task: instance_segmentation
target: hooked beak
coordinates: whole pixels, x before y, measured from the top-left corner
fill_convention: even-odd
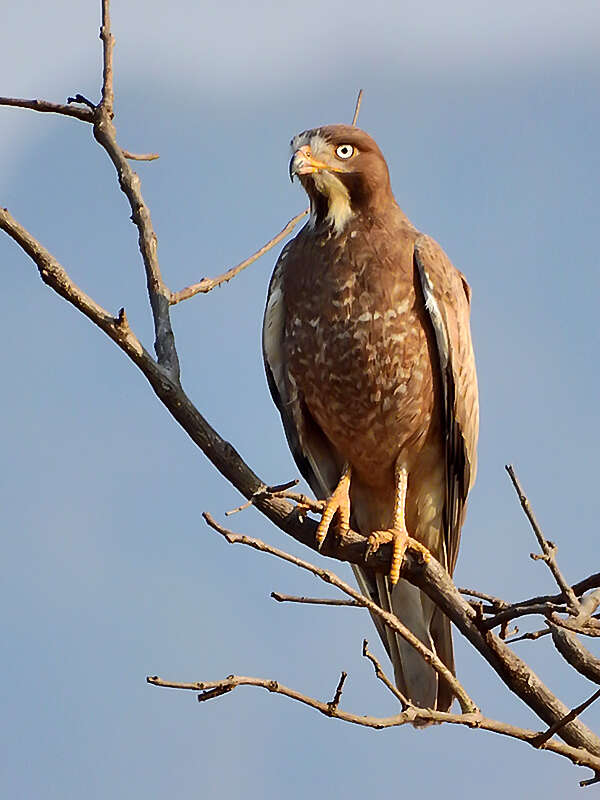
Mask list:
[[[305,145],[296,150],[289,163],[289,171],[290,179],[293,183],[293,177],[310,174],[321,171],[343,172],[345,170],[318,160],[312,157],[311,149],[309,145]]]

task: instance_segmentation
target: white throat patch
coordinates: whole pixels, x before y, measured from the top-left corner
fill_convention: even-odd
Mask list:
[[[326,219],[331,225],[335,234],[339,235],[344,229],[349,220],[354,216],[351,206],[349,193],[345,185],[340,181],[338,177],[331,173],[323,171],[323,172],[316,173],[312,176],[317,190],[327,198],[328,202],[328,211]]]
[[[349,192],[342,182],[335,174],[326,171],[314,172],[310,177],[319,193],[326,197],[328,202],[328,212],[325,219],[331,226],[335,235],[339,235],[344,229],[349,220],[355,215],[351,208]],[[294,137],[291,144],[293,152],[305,145],[309,145],[314,158],[330,164],[333,156],[331,143],[317,130],[307,131]],[[316,222],[314,209],[311,202],[311,216],[309,223],[313,228]]]

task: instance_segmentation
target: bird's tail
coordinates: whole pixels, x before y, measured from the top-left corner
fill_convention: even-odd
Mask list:
[[[454,674],[454,656],[450,621],[435,605],[426,594],[405,580],[401,580],[392,588],[388,578],[382,575],[368,575],[360,568],[356,568],[355,573],[362,591],[372,596],[381,607],[391,612],[418,637],[423,644],[435,653]],[[453,695],[447,684],[432,667],[428,665],[414,648],[398,634],[383,626],[380,619],[373,619],[394,667],[395,681],[398,688],[412,702],[419,707],[448,711],[452,703]]]

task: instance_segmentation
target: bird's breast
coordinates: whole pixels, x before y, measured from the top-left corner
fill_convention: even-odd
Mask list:
[[[415,292],[412,259],[406,264],[377,259],[370,253],[355,256],[342,252],[337,259],[330,260],[319,270],[316,264],[292,278],[286,288],[286,321],[285,340],[288,368],[292,381],[311,413],[335,447],[361,472],[375,478],[383,471],[388,472],[401,449],[410,445],[412,450],[418,450],[420,441],[424,442],[434,411],[434,379],[422,300]]]

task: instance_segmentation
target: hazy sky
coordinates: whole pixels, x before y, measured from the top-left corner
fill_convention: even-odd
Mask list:
[[[591,2],[417,3],[230,4],[134,2],[115,5],[117,123],[121,144],[131,150],[160,152],[160,161],[137,167],[156,227],[164,278],[172,289],[221,272],[260,246],[306,203],[286,174],[289,138],[307,126],[350,120],[358,87],[366,89],[360,124],[376,137],[389,162],[396,198],[415,224],[438,239],[473,286],[473,329],[481,391],[480,469],[463,536],[456,581],[513,600],[555,589],[543,565],[528,558],[535,545],[502,468],[513,460],[547,535],[558,543],[561,566],[572,581],[598,570],[598,321],[598,102],[600,5]],[[268,593],[324,594],[316,581],[271,558],[225,545],[200,519],[203,509],[218,517],[241,501],[160,406],[141,376],[100,332],[41,283],[33,266],[5,236],[0,238],[4,293],[4,429],[0,487],[4,538],[1,581],[3,660],[0,784],[9,798],[295,798],[466,795],[563,798],[579,795],[577,780],[588,776],[561,759],[491,735],[459,729],[367,731],[329,720],[278,697],[247,688],[199,707],[194,696],[146,686],[146,674],[181,680],[212,680],[234,672],[269,677],[329,700],[342,668],[350,672],[342,705],[358,713],[389,715],[397,710],[359,654],[363,635],[375,646],[376,634],[363,610],[277,606]],[[83,123],[0,107],[0,202],[40,239],[87,292],[113,312],[123,305],[149,350],[153,341],[135,232],[109,162]],[[273,251],[227,286],[172,310],[186,390],[205,415],[269,484],[297,476],[263,377],[259,337],[266,286],[278,251]],[[25,3],[3,10],[0,94],[62,101],[77,91],[98,98],[100,57],[98,1]],[[469,646],[457,641],[458,675],[487,715],[537,727]],[[545,640],[515,646],[565,702],[576,705],[594,689],[568,673]],[[229,518],[230,526],[308,556],[255,511]],[[591,707],[583,720],[600,730],[600,707]]]

